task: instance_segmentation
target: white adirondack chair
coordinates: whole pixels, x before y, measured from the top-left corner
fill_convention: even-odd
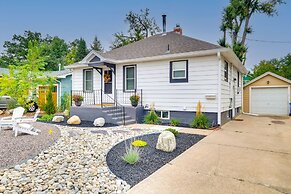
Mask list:
[[[15,123],[16,123],[17,119],[19,119],[24,116],[23,115],[25,110],[23,107],[18,107],[13,110],[13,113],[11,117],[4,117],[0,119],[0,131],[2,127],[11,128],[12,128]]]
[[[16,124],[15,122],[13,126],[13,130],[15,133],[15,137],[17,137],[18,133],[24,133],[32,135],[39,135],[37,134],[41,131],[40,130],[35,128],[31,125],[27,123],[20,123],[16,122]]]
[[[17,118],[17,122],[22,123],[32,123],[37,121],[37,118],[40,112],[40,109],[39,109],[34,113],[36,114],[32,117],[22,117],[18,119]]]

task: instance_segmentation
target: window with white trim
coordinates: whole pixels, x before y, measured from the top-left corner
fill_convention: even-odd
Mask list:
[[[131,91],[136,89],[136,83],[135,66],[125,66],[125,90],[127,91]]]
[[[170,111],[156,111],[156,114],[162,119],[170,119]]]
[[[83,75],[84,73],[84,91],[92,91],[93,89],[93,69],[85,69]]]
[[[229,64],[226,60],[225,62],[224,67],[224,79],[227,83],[228,82],[229,68]]]
[[[170,64],[170,83],[188,82],[188,61],[186,60],[182,60],[180,61],[171,61]]]

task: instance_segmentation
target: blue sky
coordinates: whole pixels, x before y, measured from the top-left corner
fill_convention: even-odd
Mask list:
[[[109,0],[103,1],[89,0],[0,0],[0,51],[3,51],[3,44],[5,40],[10,40],[13,34],[23,34],[24,30],[36,31],[53,36],[58,36],[68,41],[72,41],[76,38],[83,37],[88,43],[92,42],[94,36],[97,35],[107,50],[113,39],[112,34],[119,31],[126,32],[127,27],[124,21],[125,15],[130,11],[138,12],[140,9],[149,8],[152,16],[156,18],[157,23],[162,26],[161,14],[167,14],[167,31],[172,30],[176,23],[179,23],[183,29],[183,34],[196,38],[214,43],[220,38],[222,34],[219,30],[222,10],[228,4],[228,0],[163,0]],[[291,1],[287,0],[287,5],[281,5],[278,9],[280,15],[273,17],[268,17],[264,15],[255,15],[252,19],[251,24],[254,29],[254,33],[247,38],[251,39],[268,40],[287,41],[291,42]],[[249,69],[255,64],[264,59],[269,59],[277,57],[282,57],[291,52],[291,44],[265,43],[252,41],[248,41],[249,50],[246,67]]]

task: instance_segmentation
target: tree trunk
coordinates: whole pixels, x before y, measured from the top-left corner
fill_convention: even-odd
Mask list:
[[[244,30],[241,42],[242,45],[245,46],[246,39],[247,35],[247,31],[249,26],[250,15],[246,17],[245,23]]]

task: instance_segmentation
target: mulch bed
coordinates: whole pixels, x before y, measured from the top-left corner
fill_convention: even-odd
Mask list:
[[[197,135],[181,133],[176,138],[177,147],[173,152],[169,153],[165,152],[155,149],[156,144],[160,133],[155,133],[153,134],[144,135],[125,140],[116,145],[108,152],[106,160],[109,168],[115,175],[125,181],[132,186],[135,185],[172,160],[182,153],[190,147],[198,142],[206,136],[201,135]],[[141,153],[140,156],[140,160],[136,164],[132,165],[125,163],[121,158],[125,152],[125,147],[130,145],[131,142],[138,139],[145,140],[148,144],[147,146],[140,148]]]
[[[35,128],[40,129],[41,131],[38,136],[34,136],[26,134],[19,134],[16,138],[12,129],[2,129],[0,132],[0,168],[11,167],[24,162],[29,159],[31,159],[38,155],[42,151],[46,149],[56,141],[57,141],[60,136],[60,132],[58,128],[54,126],[37,122],[33,124]],[[48,131],[52,130],[51,135]]]

